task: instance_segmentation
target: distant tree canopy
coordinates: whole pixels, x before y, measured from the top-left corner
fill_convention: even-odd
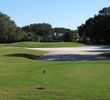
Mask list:
[[[76,30],[72,31],[69,31],[65,33],[64,37],[63,41],[64,39],[64,42],[76,42],[79,37],[78,35],[78,31]]]
[[[64,28],[57,28],[59,27],[55,28],[52,28],[50,24],[42,23],[38,24],[33,24],[26,26],[22,27],[23,30],[26,31],[27,35],[24,40],[36,41],[51,42],[59,42],[64,41],[64,38],[65,34],[71,32],[74,34],[75,34],[77,33],[73,32],[72,31],[72,30]],[[76,35],[71,35],[73,36],[71,38],[74,36]],[[72,41],[70,40],[70,42],[74,42]],[[75,38],[77,37],[73,37]]]
[[[9,16],[0,12],[0,41],[1,43],[5,43],[9,42],[7,43],[21,40],[24,36],[25,34],[22,29],[16,26],[15,22],[11,20]]]
[[[60,28],[56,27],[55,29],[54,27],[54,33],[57,34],[53,37],[57,40],[56,41],[62,42],[60,41],[64,41],[65,34],[71,32],[71,30],[69,29],[64,28]]]
[[[42,41],[45,41],[48,42],[48,41],[52,41],[52,37],[53,37],[54,32],[50,24],[46,24],[46,23],[40,23],[40,24],[32,24],[28,26],[25,26],[22,29],[28,33],[33,34],[36,37],[36,36],[38,37],[41,38]],[[38,40],[35,40],[38,41]],[[38,39],[38,38],[37,39]]]
[[[103,8],[103,9],[99,11],[99,14],[94,16],[94,18],[90,18],[87,20],[86,20],[85,24],[82,24],[82,25],[78,27],[78,32],[80,37],[80,41],[82,42],[89,43],[110,43],[110,7],[106,7],[108,8]]]
[[[103,9],[99,11],[99,15],[110,15],[110,7],[107,7],[103,8]]]
[[[58,34],[61,33],[65,34],[66,33],[72,30],[64,28],[60,28],[56,27],[55,29],[54,27],[54,32]]]
[[[45,42],[62,42],[60,41],[71,42],[76,41],[77,35],[77,31],[73,31],[69,29],[63,28],[52,28],[52,26],[50,24],[46,23],[31,24],[23,27],[21,28],[17,26],[13,20],[11,20],[9,16],[0,12],[0,43],[8,43],[22,41],[30,41]]]

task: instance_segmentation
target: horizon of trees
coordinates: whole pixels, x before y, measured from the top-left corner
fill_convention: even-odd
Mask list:
[[[99,14],[86,20],[85,23],[78,27],[78,30],[73,30],[65,28],[58,27],[52,28],[52,26],[50,24],[46,23],[38,23],[27,25],[23,27],[18,27],[13,20],[11,20],[9,16],[0,12],[0,43],[7,43],[23,41],[28,41],[45,42],[74,42],[91,43],[110,43],[110,7],[106,7],[99,11]]]
[[[69,29],[64,28],[60,28],[56,27],[57,28],[52,28],[52,26],[51,25],[47,23],[48,24],[44,23],[40,23],[36,24],[32,24],[22,27],[22,29],[29,35],[28,38],[30,39],[24,39],[27,40],[32,41],[43,42],[75,42],[76,41],[77,33],[78,35],[77,31],[73,31]],[[70,38],[72,33],[73,34],[75,34],[71,36],[75,39],[71,39],[68,41],[69,40],[65,39],[65,35],[68,34]],[[36,36],[38,38],[35,39]],[[31,33],[31,37],[30,35]],[[33,36],[34,34],[34,37]]]
[[[59,42],[64,41],[65,33],[66,34],[68,33],[69,35],[69,32],[73,32],[74,35],[74,33],[76,34],[75,32],[69,29],[56,27],[57,28],[52,28],[52,26],[50,24],[46,23],[38,23],[27,25],[23,27],[18,27],[13,20],[11,20],[9,16],[0,12],[0,43],[9,43],[23,41],[29,41],[44,42]],[[65,41],[68,42],[66,39]],[[73,41],[72,39],[71,42]],[[75,42],[75,39],[74,40]]]

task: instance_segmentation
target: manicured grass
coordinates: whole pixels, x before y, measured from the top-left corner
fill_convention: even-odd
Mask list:
[[[7,44],[0,44],[0,47],[3,47]]]
[[[79,62],[63,61],[65,62],[55,61],[42,61],[32,60],[34,59],[38,56],[42,56],[45,52],[41,51],[29,50],[25,49],[13,48],[0,48],[0,100],[110,100],[110,61],[90,61],[86,62],[86,61]],[[45,69],[46,73],[42,73]]]
[[[49,43],[45,42],[17,42],[15,43],[5,44],[1,44],[3,47],[3,45],[6,46],[15,46],[28,47],[70,47],[79,46],[83,46],[84,44],[77,43],[73,42],[47,42]]]

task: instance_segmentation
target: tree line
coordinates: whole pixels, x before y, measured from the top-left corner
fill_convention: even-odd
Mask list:
[[[82,24],[82,25],[78,27],[78,31],[80,38],[80,42],[87,43],[104,43],[102,44],[107,43],[105,44],[110,43],[110,7],[106,7],[104,8],[103,9],[99,11],[99,14],[94,16],[93,18],[88,18],[90,19],[86,20],[85,24]]]
[[[54,28],[49,24],[47,23],[38,23],[32,24],[22,27],[18,27],[12,19],[7,15],[0,12],[0,43],[8,43],[22,41],[28,41],[45,42],[74,42],[91,43],[110,43],[110,7],[106,7],[99,11],[99,14],[94,16],[94,17],[87,19],[85,23],[78,27],[78,30],[74,30],[63,28],[58,27]]]
[[[0,12],[0,43],[8,43],[22,41],[29,41],[44,42],[60,42],[62,41],[67,42],[71,42],[76,41],[76,36],[77,38],[76,31],[70,30],[71,29],[61,28],[52,28],[52,26],[50,24],[46,23],[31,24],[23,27],[18,27],[12,19],[11,21],[11,18],[7,15]],[[68,40],[67,38],[68,36]],[[72,36],[72,40],[71,38]]]
[[[20,27],[17,27],[14,21],[10,20],[10,17],[7,15],[0,12],[0,42],[2,43],[6,43],[15,41],[19,41],[20,40],[24,37],[25,33]]]

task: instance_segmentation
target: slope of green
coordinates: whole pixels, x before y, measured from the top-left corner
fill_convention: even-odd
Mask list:
[[[3,46],[14,46],[27,47],[71,47],[82,46],[85,44],[82,44],[74,42],[47,42],[49,43],[45,42],[15,42],[17,43],[4,44],[0,44],[1,46],[5,45]]]

